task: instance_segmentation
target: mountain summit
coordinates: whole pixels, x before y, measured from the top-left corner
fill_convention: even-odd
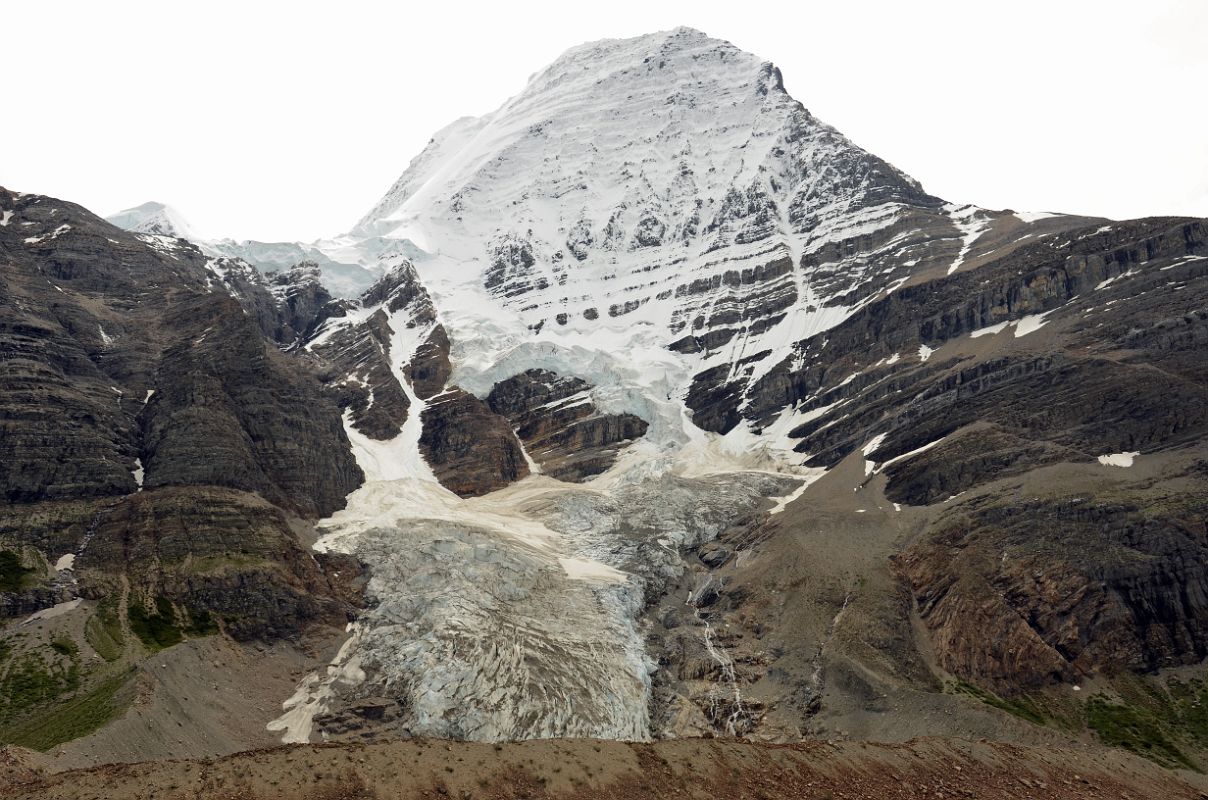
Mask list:
[[[838,324],[879,296],[924,274],[943,274],[961,266],[975,237],[1003,215],[943,203],[893,166],[859,148],[788,95],[773,64],[691,28],[604,42],[575,47],[531,78],[522,92],[485,117],[460,119],[438,133],[375,207],[337,245],[374,257],[402,239],[422,250],[414,259],[424,281],[448,295],[446,323],[468,347],[500,356],[504,347],[535,339],[588,348],[603,335],[614,345],[639,338],[683,354],[696,372],[724,365],[733,398],[790,354],[793,343]],[[515,328],[481,337],[483,303],[506,311]],[[726,431],[738,423],[739,407],[701,412],[698,422]],[[465,322],[451,293],[459,294],[474,310]]]

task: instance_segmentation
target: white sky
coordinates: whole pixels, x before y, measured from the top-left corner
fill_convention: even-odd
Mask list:
[[[374,204],[434,132],[458,116],[486,114],[522,88],[528,76],[577,43],[690,25],[775,62],[782,70],[789,93],[858,143],[919,179],[935,195],[994,208],[1065,211],[1122,218],[1152,214],[1208,215],[1208,3],[1204,0],[1091,0],[931,1],[678,2],[611,0],[593,3],[350,2],[52,2],[4,0],[0,10],[7,98],[0,116],[0,186],[62,197],[106,215],[153,198],[174,205],[205,235],[307,241],[345,231]]]

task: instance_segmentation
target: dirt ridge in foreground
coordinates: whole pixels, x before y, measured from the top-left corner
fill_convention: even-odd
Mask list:
[[[588,740],[543,740],[495,745],[422,739],[384,743],[302,745],[250,751],[214,760],[117,764],[49,774],[40,755],[12,748],[0,751],[0,796],[14,800],[145,800],[391,800],[409,798],[504,800],[559,798],[589,800],[676,798],[776,800],[780,798],[834,799],[977,798],[984,800],[1040,798],[1151,798],[1208,800],[1208,783],[1202,776],[1171,772],[1130,754],[1100,749],[1043,749],[983,741],[919,739],[899,744],[814,741],[788,745],[770,745],[720,739],[685,739],[646,744]]]

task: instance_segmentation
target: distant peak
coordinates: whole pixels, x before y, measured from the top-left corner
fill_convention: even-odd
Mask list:
[[[181,213],[171,206],[158,201],[149,201],[134,207],[123,210],[105,218],[111,223],[122,229],[135,233],[153,234],[185,239],[195,242],[207,241],[185,218]]]

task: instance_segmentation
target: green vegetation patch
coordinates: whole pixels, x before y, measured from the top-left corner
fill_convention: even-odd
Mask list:
[[[124,650],[125,639],[116,611],[112,604],[104,604],[86,621],[84,632],[86,640],[105,661],[112,662],[120,658]]]
[[[51,649],[60,655],[75,659],[79,652],[79,647],[71,638],[65,635],[60,635],[53,640],[50,644]]]
[[[963,680],[958,680],[950,684],[950,688],[955,692],[965,694],[993,707],[1011,714],[1034,724],[1043,726],[1049,721],[1048,717],[1037,703],[1026,695],[1020,697],[1007,699],[1001,697]]]
[[[11,658],[0,677],[0,721],[15,718],[36,707],[50,703],[78,689],[80,685],[80,671],[77,657],[73,654],[69,660],[55,658],[49,661],[36,651],[30,651]]]
[[[14,592],[24,588],[30,575],[36,571],[33,569],[22,566],[19,555],[11,551],[5,550],[0,550],[0,592]]]
[[[133,675],[133,669],[106,678],[87,691],[80,693],[44,712],[28,716],[18,721],[0,725],[0,743],[9,743],[42,751],[48,750],[59,744],[88,735],[124,713],[133,699],[133,693],[121,691]]]
[[[184,637],[183,630],[178,624],[175,610],[168,599],[160,595],[155,601],[155,612],[150,612],[140,603],[131,603],[127,610],[131,630],[150,651],[154,652],[180,643]]]
[[[209,611],[205,609],[190,610],[191,623],[185,630],[191,636],[205,636],[217,634],[220,630],[217,621]]]
[[[1174,678],[1165,685],[1170,697],[1170,705],[1186,735],[1200,748],[1208,749],[1208,687],[1200,678],[1194,678],[1185,683]]]
[[[1123,748],[1170,767],[1182,767],[1195,770],[1196,766],[1176,745],[1167,732],[1167,720],[1163,720],[1161,714],[1137,704],[1109,700],[1105,695],[1096,695],[1088,700],[1086,706],[1087,724],[1105,744]]]

